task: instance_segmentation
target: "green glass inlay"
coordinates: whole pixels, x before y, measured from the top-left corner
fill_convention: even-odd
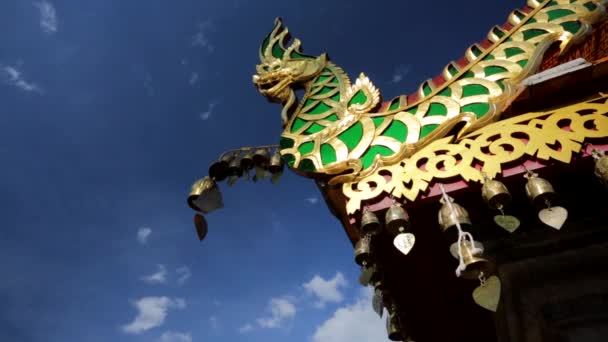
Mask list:
[[[484,86],[477,84],[470,84],[462,87],[463,89],[463,97],[473,96],[474,95],[489,94],[489,90]]]
[[[313,123],[305,132],[304,130],[304,134],[313,134],[323,130],[325,127],[317,123]]]
[[[261,47],[261,52],[263,56],[265,53],[265,51],[269,43],[269,37],[266,37],[263,41]]]
[[[307,114],[321,114],[326,112],[332,108],[330,107],[323,102],[320,102],[312,108]]]
[[[498,66],[490,66],[484,68],[485,75],[488,76],[503,72],[507,72],[508,71],[506,68]]]
[[[482,50],[476,45],[473,45],[471,49],[473,53],[476,57],[482,54]]]
[[[341,101],[340,100],[340,94],[338,91],[338,93],[334,95],[331,97],[329,98],[337,102]]]
[[[313,162],[309,159],[302,159],[300,163],[298,168],[306,171],[310,171],[312,172],[316,170],[316,169]]]
[[[338,119],[337,115],[335,114],[333,114],[324,119],[331,121],[337,121]]]
[[[461,111],[464,112],[472,112],[479,118],[483,116],[488,112],[489,108],[489,104],[487,103],[473,103],[461,107]]]
[[[526,23],[527,24],[535,23],[538,21],[534,18],[530,18]]]
[[[418,107],[419,106],[414,106],[416,107],[413,107],[406,111],[409,113],[413,115],[415,115],[417,113]]]
[[[293,122],[290,132],[293,133],[297,132],[300,129],[306,124],[307,124],[307,121],[305,121],[299,118],[296,118]]]
[[[324,68],[323,71],[325,73],[332,73],[331,69],[327,68]]]
[[[400,104],[399,98],[395,98],[391,103],[388,109],[390,111],[395,110],[399,108],[399,102]]]
[[[525,14],[519,11],[520,10],[515,10],[517,11],[514,11],[515,15],[520,19],[521,19],[525,18]]]
[[[557,1],[553,0],[549,2],[546,7],[550,7],[553,6],[558,5]]]
[[[503,31],[498,28],[494,28],[492,32],[500,38],[501,38],[506,34]]]
[[[311,105],[317,101],[310,98],[308,98],[305,102],[303,106],[303,108],[309,107]]]
[[[276,58],[282,59],[280,58],[282,58],[284,54],[284,50],[282,49],[278,43],[274,43],[276,44],[272,47],[272,55]]]
[[[508,37],[505,41],[505,42],[509,42],[513,41],[513,38],[512,37]]]
[[[519,61],[516,63],[521,66],[523,68],[525,68],[526,64],[527,66],[528,60],[526,59]]]
[[[447,113],[447,109],[444,104],[433,102],[429,107],[429,109],[425,116],[429,116],[446,115]]]
[[[279,144],[281,148],[281,149],[285,149],[290,148],[294,146],[294,140],[293,140],[289,138],[282,137],[280,140]]]
[[[382,135],[386,136],[391,137],[403,143],[406,139],[408,131],[407,126],[400,121],[396,120],[394,120],[387,128],[382,134]]]
[[[390,149],[384,146],[376,145],[377,146],[372,146],[365,152],[361,158],[363,169],[365,169],[372,165],[373,162],[376,156],[376,155],[387,156],[392,155],[394,152]]]
[[[490,54],[489,54],[482,60],[492,60],[496,58],[492,55]]]
[[[446,88],[444,89],[438,93],[438,95],[443,96],[450,97],[452,92],[450,88]]]
[[[289,166],[293,166],[295,160],[295,156],[291,154],[286,154],[282,156],[283,159]]]
[[[323,89],[317,94],[320,95],[327,94],[329,92],[335,89],[336,88],[330,87],[323,87]]]
[[[432,91],[431,86],[430,88],[429,82],[425,82],[423,86],[423,92],[424,96],[428,96]]]
[[[423,126],[420,131],[420,139],[424,137],[436,129],[439,125],[437,124],[432,124],[424,126]]]
[[[497,79],[496,84],[498,84],[502,91],[503,90],[504,92],[504,79],[500,80],[498,80]]]
[[[340,83],[338,81],[338,78],[334,77],[330,83],[336,84]]]
[[[505,53],[507,58],[509,58],[512,56],[526,52],[522,49],[517,47],[510,47],[505,49]]]
[[[547,31],[539,29],[531,29],[523,32],[523,34],[524,40],[528,40],[533,38],[547,33]]]
[[[321,160],[323,165],[326,165],[335,162],[337,159],[336,153],[333,147],[329,144],[322,144],[320,148]]]
[[[350,100],[348,104],[350,106],[354,104],[363,104],[367,101],[367,97],[366,96],[362,90],[360,90],[355,93],[355,94]]]
[[[309,56],[303,55],[295,51],[292,51],[290,55],[291,58],[294,59],[310,59],[313,57]]]
[[[475,76],[474,72],[470,71],[468,71],[460,78],[471,78]]]
[[[579,31],[581,27],[581,23],[577,21],[568,21],[570,22],[562,23],[561,26],[567,31],[573,33],[573,34],[578,32]]]
[[[312,152],[314,148],[314,142],[310,141],[303,143],[298,147],[298,151],[303,155],[305,155]]]
[[[358,122],[337,136],[348,148],[350,152],[358,145],[361,140],[363,136],[363,126],[360,121]]]
[[[322,75],[320,76],[316,79],[315,83],[319,83],[323,82],[331,77],[332,76],[326,75]]]
[[[448,67],[448,72],[453,76],[457,74],[458,72],[457,68],[455,67],[451,64]]]
[[[574,11],[566,9],[556,9],[554,10],[548,11],[547,14],[549,18],[549,22],[550,21],[575,13]]]
[[[583,5],[584,6],[590,11],[594,11],[597,7],[598,6],[594,3],[592,2],[588,2]]]
[[[373,117],[372,120],[376,128],[380,126],[384,120],[384,117]]]

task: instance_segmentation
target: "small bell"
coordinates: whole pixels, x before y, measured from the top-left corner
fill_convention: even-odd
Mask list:
[[[364,234],[368,234],[373,235],[377,234],[381,231],[381,227],[380,222],[376,215],[371,211],[365,208],[361,221],[361,229]]]
[[[557,196],[557,195],[552,186],[548,181],[542,178],[538,177],[538,174],[528,171],[524,177],[528,179],[528,181],[525,186],[526,193],[529,199],[538,207],[543,207],[548,203],[552,203]]]
[[[385,225],[388,232],[393,236],[397,235],[404,232],[409,226],[409,217],[407,213],[401,206],[395,203],[387,211],[385,217]]]
[[[538,216],[541,221],[552,228],[559,230],[563,225],[567,219],[568,215],[568,211],[564,208],[559,206],[552,206],[557,196],[551,184],[546,180],[541,178],[534,172],[529,171],[523,176],[528,179],[526,186],[526,193],[535,206],[540,207],[546,206],[545,208],[539,211]]]
[[[260,180],[266,178],[268,175],[269,154],[267,149],[258,149],[254,154],[252,158],[254,163],[255,173],[254,177],[254,181]]]
[[[389,340],[394,341],[403,341],[404,338],[403,333],[401,329],[399,316],[396,312],[392,312],[387,318],[387,332]]]
[[[369,237],[365,236],[366,237],[363,237],[356,243],[355,248],[355,261],[359,266],[364,265],[364,263],[369,263],[370,253],[371,250],[370,245],[370,241]]]
[[[245,174],[246,180],[250,180],[249,172],[254,166],[253,157],[253,153],[249,153],[245,154],[241,159],[240,164],[241,162],[241,168],[244,172]]]
[[[188,198],[188,203],[191,208],[197,211],[200,211],[206,214],[210,212],[223,207],[223,201],[221,193],[215,181],[208,176],[199,180],[194,183]]]
[[[594,173],[605,186],[608,187],[608,155],[596,149],[592,149],[592,155],[595,160]]]
[[[460,276],[466,279],[477,279],[480,274],[489,274],[492,268],[492,264],[486,259],[482,255],[484,249],[477,248],[476,244],[471,245],[471,243],[465,240],[461,240],[460,244],[462,256],[463,258],[464,268],[461,272]]]
[[[457,224],[471,226],[472,224],[469,217],[468,212],[463,207],[458,204],[454,202],[452,198],[446,195],[445,197],[440,200],[442,206],[439,212],[438,217],[439,224],[441,228],[446,233],[449,229],[457,226]],[[446,198],[450,201],[453,212],[452,211],[449,204],[443,199]]]
[[[227,170],[227,174],[229,178],[228,181],[228,185],[231,185],[235,183],[237,179],[243,175],[243,170],[241,167],[241,162],[239,158],[233,158],[231,162],[230,162]]]
[[[499,181],[486,178],[486,179],[482,187],[482,196],[485,202],[490,208],[495,209],[502,209],[506,207],[511,201],[511,196],[508,190],[504,184]]]
[[[272,156],[270,160],[269,168],[268,169],[269,171],[272,175],[271,181],[273,184],[278,182],[282,174],[284,167],[283,159],[282,158],[279,152],[277,150]]]
[[[220,160],[212,164],[209,169],[209,176],[217,181],[221,181],[225,179],[228,175],[227,173],[230,161],[232,160],[232,153],[227,153],[220,157]]]
[[[482,196],[486,204],[493,209],[500,210],[501,214],[494,216],[494,221],[497,225],[511,233],[515,231],[520,225],[519,219],[510,215],[505,215],[503,210],[511,201],[511,196],[505,185],[499,181],[490,179],[484,175],[485,180],[482,189]]]

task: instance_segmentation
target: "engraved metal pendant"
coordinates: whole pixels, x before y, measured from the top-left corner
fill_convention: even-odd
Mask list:
[[[496,312],[500,300],[501,288],[501,283],[499,278],[495,276],[492,276],[487,279],[482,278],[480,286],[475,289],[472,294],[474,301],[480,306],[484,308],[493,312]]]

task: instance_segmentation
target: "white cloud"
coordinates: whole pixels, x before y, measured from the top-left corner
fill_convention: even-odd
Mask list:
[[[209,29],[213,27],[212,23],[210,21],[206,21],[201,23],[197,24],[197,31],[192,38],[191,43],[192,47],[198,47],[205,48],[210,53],[214,51],[214,46],[210,42],[208,38],[208,34],[207,33]]]
[[[133,303],[133,305],[139,312],[132,322],[122,327],[123,332],[131,334],[139,334],[148,330],[162,325],[168,313],[169,309],[184,309],[187,303],[182,299],[177,298],[173,299],[164,296],[162,297],[144,297]]]
[[[272,298],[269,304],[269,308],[271,312],[271,316],[267,318],[259,318],[257,321],[258,325],[263,328],[279,328],[282,324],[291,320],[295,317],[296,313],[296,308],[294,304],[292,299],[287,297],[280,298]]]
[[[21,71],[15,66],[4,65],[0,65],[3,76],[2,77],[4,82],[9,85],[14,86],[24,91],[29,92],[42,92],[42,89],[36,83],[26,81],[23,76]]]
[[[242,334],[248,333],[254,329],[253,325],[248,323],[238,328],[238,332]]]
[[[320,200],[316,197],[310,197],[306,199],[307,202],[313,205],[318,203],[318,200]]]
[[[177,280],[178,284],[182,285],[186,283],[187,281],[191,276],[192,275],[190,270],[187,266],[183,266],[176,269],[176,272],[178,275],[179,276]]]
[[[160,336],[159,342],[192,342],[192,337],[190,333],[184,333],[169,331],[167,331]]]
[[[142,277],[141,280],[142,280],[147,283],[152,284],[161,284],[166,283],[167,279],[166,280],[167,271],[166,267],[164,265],[160,264],[156,266],[159,268],[157,272],[147,276]]]
[[[362,342],[371,342],[388,341],[384,320],[380,318],[372,309],[371,300],[372,295],[370,289],[364,289],[365,291],[354,303],[338,309],[333,314],[330,318],[317,327],[311,342],[349,342],[353,341]]]
[[[344,298],[339,288],[347,286],[347,281],[341,272],[337,272],[335,276],[332,279],[326,280],[316,274],[308,283],[303,284],[304,289],[310,294],[312,294],[318,298],[318,300],[315,304],[316,307],[323,308],[326,303],[340,303]]]
[[[34,4],[38,9],[40,13],[40,26],[43,31],[48,34],[52,34],[56,32],[58,24],[56,11],[52,3],[48,1],[41,1]]]
[[[208,110],[201,113],[200,114],[200,118],[203,120],[208,120],[213,114],[214,108],[219,104],[216,102],[210,102],[208,105]]]
[[[200,75],[196,72],[192,72],[190,75],[189,82],[190,85],[194,85],[198,82],[199,76]]]
[[[411,69],[411,65],[400,65],[395,68],[394,74],[393,72],[391,83],[398,83],[402,81],[409,73]]]
[[[152,230],[150,228],[146,227],[141,227],[143,228],[139,228],[137,234],[137,238],[138,242],[142,244],[146,244],[150,235],[152,232]]]

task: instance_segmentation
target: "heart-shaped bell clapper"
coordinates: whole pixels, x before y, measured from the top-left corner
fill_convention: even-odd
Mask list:
[[[394,246],[402,253],[405,255],[408,255],[410,251],[411,251],[415,243],[415,235],[411,233],[406,233],[402,232],[395,237],[393,241]]]
[[[563,225],[567,219],[568,215],[568,211],[563,207],[557,206],[551,207],[549,204],[548,208],[543,209],[539,212],[538,216],[541,221],[545,224],[555,229],[560,230]]]
[[[520,222],[518,218],[514,216],[510,215],[505,215],[503,210],[500,207],[499,209],[501,213],[500,215],[495,215],[494,217],[494,221],[496,224],[510,233],[512,233],[519,228],[520,224]]]
[[[486,279],[482,272],[479,277],[480,285],[473,291],[472,296],[475,302],[480,306],[484,308],[493,312],[496,312],[500,300],[501,288],[501,283],[499,278],[495,276],[492,276]]]

